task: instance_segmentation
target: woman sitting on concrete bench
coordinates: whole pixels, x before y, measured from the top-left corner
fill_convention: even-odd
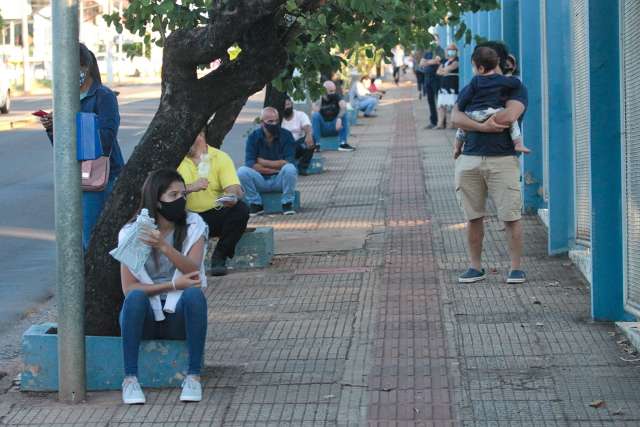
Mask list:
[[[135,271],[121,263],[121,274],[122,288],[125,298],[120,315],[120,324],[122,336],[125,376],[122,386],[122,396],[125,404],[145,404],[145,397],[138,381],[138,357],[140,342],[144,339],[167,339],[186,340],[189,354],[189,364],[187,374],[182,386],[181,401],[200,401],[202,397],[200,376],[207,326],[207,303],[201,288],[207,285],[203,258],[209,228],[200,216],[186,211],[186,187],[182,178],[175,170],[161,169],[151,173],[143,185],[140,210],[147,209],[149,216],[155,220],[157,229],[143,228],[139,235],[140,240],[153,249],[143,267]],[[135,219],[123,227],[119,235],[119,243],[126,242],[138,229]]]

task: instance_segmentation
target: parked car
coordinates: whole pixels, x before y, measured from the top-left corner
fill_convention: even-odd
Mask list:
[[[0,60],[0,113],[5,114],[9,113],[10,109],[11,102],[10,97],[10,74],[8,68]]]

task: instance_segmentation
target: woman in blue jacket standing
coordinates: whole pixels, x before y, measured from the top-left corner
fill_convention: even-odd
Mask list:
[[[108,184],[103,191],[83,191],[82,201],[83,213],[83,247],[87,250],[93,229],[112,190],[114,184],[124,164],[124,160],[117,139],[117,135],[120,123],[118,104],[115,93],[102,84],[99,69],[95,56],[84,44],[80,44],[79,54],[80,64],[79,82],[80,86],[80,112],[96,113],[102,150],[105,155],[110,157],[110,167]],[[52,144],[53,142],[53,117],[51,113],[40,119]]]

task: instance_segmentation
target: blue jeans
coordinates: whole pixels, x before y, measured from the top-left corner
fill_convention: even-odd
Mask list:
[[[133,290],[126,297],[120,313],[120,325],[122,338],[125,376],[137,376],[139,347],[141,340],[156,339],[186,340],[189,354],[188,374],[195,375],[200,375],[207,328],[207,303],[201,288],[189,288],[184,290],[176,306],[175,313],[165,313],[166,319],[160,322],[155,321],[152,309],[147,295],[142,290]]]
[[[111,175],[105,190],[98,192],[83,191],[82,196],[83,231],[82,237],[83,241],[83,247],[85,251],[88,249],[89,244],[92,233],[108,198],[114,186],[117,176]]]
[[[266,177],[262,175],[254,169],[244,166],[240,167],[237,172],[240,181],[245,193],[245,201],[250,204],[262,204],[260,193],[267,192],[283,192],[281,200],[282,204],[290,203],[294,202],[297,179],[297,169],[295,165],[288,163],[282,167],[278,174]]]
[[[314,112],[312,115],[312,122],[313,136],[315,141],[318,141],[321,148],[320,138],[330,136],[339,136],[339,137],[341,143],[346,143],[349,132],[349,121],[346,116],[342,118],[342,129],[339,131],[336,130],[336,126],[337,118],[331,121],[325,121],[319,112]]]
[[[363,111],[365,115],[371,115],[378,104],[378,98],[371,96],[366,96],[358,100],[358,107],[357,107],[359,111]]]

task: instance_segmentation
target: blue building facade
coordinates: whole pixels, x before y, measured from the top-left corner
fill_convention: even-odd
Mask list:
[[[490,40],[503,40],[517,59],[521,77],[529,92],[529,104],[523,126],[524,141],[534,152],[522,157],[524,210],[538,215],[547,226],[549,255],[569,254],[591,284],[592,316],[595,320],[626,320],[640,316],[640,36],[640,0],[500,0],[500,10],[467,13],[462,17],[474,34]],[[459,40],[461,85],[468,83],[472,76],[470,60],[474,45],[466,46]]]

